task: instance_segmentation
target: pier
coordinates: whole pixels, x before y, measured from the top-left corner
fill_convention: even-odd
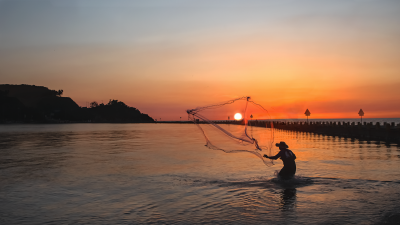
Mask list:
[[[272,122],[259,121],[249,121],[249,126],[266,127],[271,127],[271,123],[275,129],[289,130],[303,132],[308,132],[325,135],[342,137],[349,138],[355,138],[360,140],[373,141],[383,141],[389,143],[395,143],[400,144],[400,124],[395,124],[394,122],[381,124],[378,122],[374,124],[371,122],[358,123],[352,122],[288,122],[273,121]]]

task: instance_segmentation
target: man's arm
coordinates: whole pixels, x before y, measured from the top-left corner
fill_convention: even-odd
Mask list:
[[[265,154],[264,153],[264,157],[271,159],[274,159],[275,160],[279,158],[280,156],[281,158],[281,150],[277,155],[270,157]]]

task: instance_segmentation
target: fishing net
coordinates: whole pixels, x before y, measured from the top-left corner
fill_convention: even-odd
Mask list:
[[[267,110],[259,104],[251,100],[251,97],[242,97],[229,101],[188,110],[187,111],[189,118],[198,126],[205,138],[207,147],[216,150],[221,150],[227,153],[240,152],[248,152],[253,154],[260,158],[267,166],[273,165],[272,160],[263,157],[264,153],[270,156],[275,155],[272,149],[274,141],[274,131],[270,116]]]

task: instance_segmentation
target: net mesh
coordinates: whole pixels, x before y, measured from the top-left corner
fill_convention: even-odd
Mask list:
[[[227,153],[240,152],[246,152],[254,154],[262,160],[265,165],[269,166],[273,165],[272,160],[263,157],[264,154],[271,155],[275,153],[272,149],[274,138],[274,131],[269,112],[262,106],[253,101],[250,97],[242,97],[229,101],[188,110],[187,111],[189,118],[198,126],[205,138],[207,147],[211,149],[223,151]]]

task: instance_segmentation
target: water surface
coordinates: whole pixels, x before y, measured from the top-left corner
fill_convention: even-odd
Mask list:
[[[296,132],[275,130],[275,141],[286,141],[297,156],[297,178],[284,183],[275,178],[274,173],[282,168],[282,161],[277,161],[273,167],[266,167],[260,159],[249,153],[225,153],[204,147],[205,141],[195,125],[187,124],[55,124],[51,125],[0,125],[0,224],[88,224],[139,224],[143,223],[178,224],[198,223],[271,224],[397,224],[400,219],[400,147],[379,142],[361,142],[357,140]],[[263,132],[263,128],[254,127],[250,132]]]

